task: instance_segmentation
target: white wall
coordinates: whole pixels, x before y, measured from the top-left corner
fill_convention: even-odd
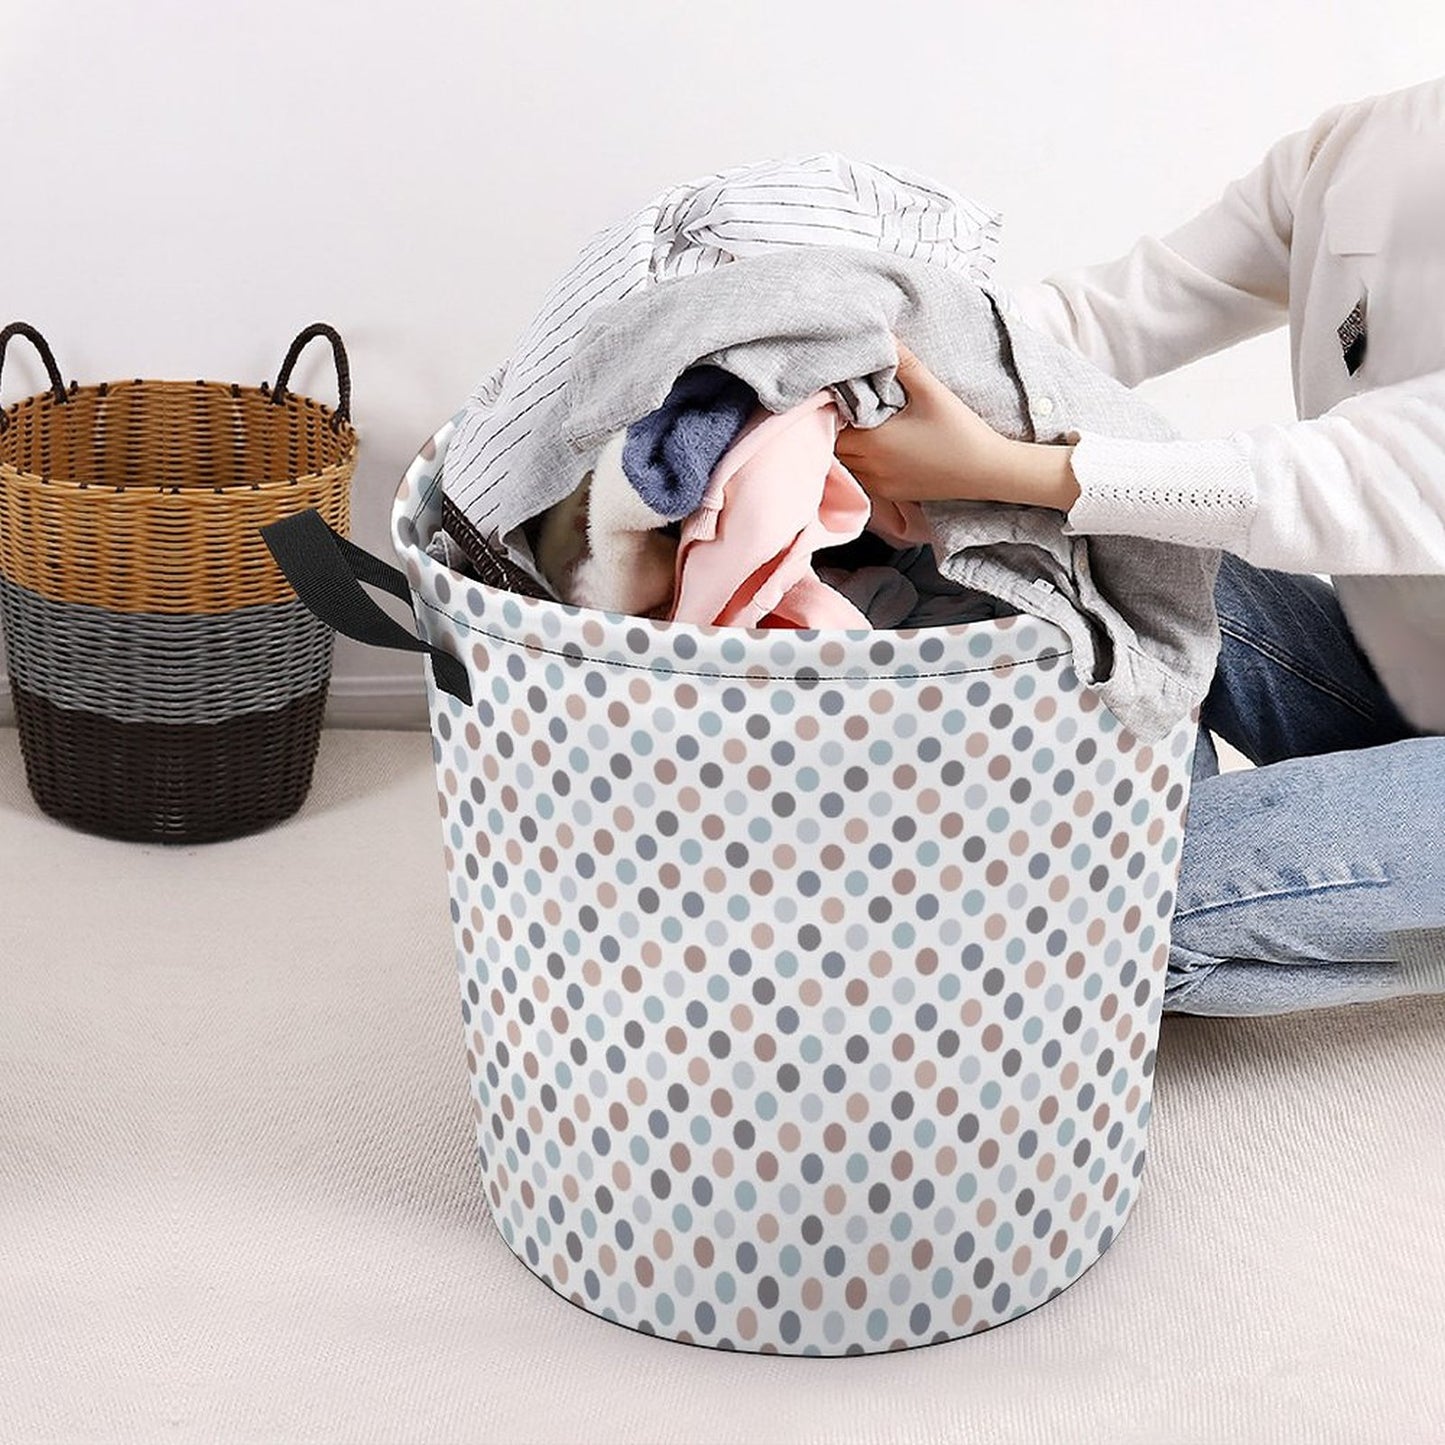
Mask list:
[[[508,350],[546,288],[588,234],[672,182],[746,161],[829,148],[930,173],[1006,212],[999,279],[1021,280],[1123,251],[1142,231],[1164,232],[1208,202],[1274,140],[1337,101],[1425,80],[1445,56],[1445,8],[1432,0],[1222,0],[1190,7],[1162,0],[990,4],[771,0],[695,5],[678,0],[565,0],[472,4],[252,0],[236,6],[185,0],[0,0],[0,124],[6,180],[0,195],[0,320],[29,319],[51,338],[67,380],[141,375],[270,379],[292,334],[317,317],[334,321],[350,345],[361,446],[352,535],[383,553],[391,492],[417,446]],[[1283,331],[1145,386],[1190,435],[1292,415]],[[331,720],[415,722],[422,717],[420,662],[339,643]],[[4,370],[7,403],[44,386],[39,363],[17,342]],[[297,369],[297,389],[332,397],[329,356],[320,344]]]

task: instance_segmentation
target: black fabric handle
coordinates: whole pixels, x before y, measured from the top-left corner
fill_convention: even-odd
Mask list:
[[[347,353],[338,332],[326,323],[317,322],[303,330],[292,343],[284,359],[275,384],[273,400],[278,406],[284,402],[291,373],[300,354],[306,345],[319,336],[324,337],[331,343],[338,377],[338,390],[339,402],[334,419],[335,426],[350,422],[351,381]]]
[[[5,326],[0,332],[0,371],[2,373],[6,350],[12,337],[19,335],[26,337],[32,343],[39,354],[48,374],[56,403],[66,405],[67,399],[63,382],[49,345],[38,330],[27,323],[17,321]],[[8,418],[0,410],[0,433],[8,427]]]
[[[360,548],[336,532],[315,509],[308,509],[257,529],[302,603],[318,618],[342,634],[367,645],[430,655],[436,687],[469,705],[472,699],[470,678],[461,660],[408,631],[362,590],[361,583],[378,587],[410,605],[411,593],[404,573]]]

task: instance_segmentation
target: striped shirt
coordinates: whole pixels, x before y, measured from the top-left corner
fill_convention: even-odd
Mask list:
[[[450,448],[442,484],[448,499],[477,533],[505,552],[502,537],[537,513],[524,485],[509,487],[508,456],[561,395],[576,340],[595,312],[653,283],[709,271],[726,262],[789,246],[852,246],[919,259],[960,271],[978,283],[988,279],[996,254],[1002,217],[924,176],[822,152],[810,157],[740,166],[671,187],[632,216],[592,235],[571,267],[550,289],[508,361],[496,368],[470,396]]]

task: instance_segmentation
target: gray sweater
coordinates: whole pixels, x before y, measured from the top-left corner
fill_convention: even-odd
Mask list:
[[[1003,316],[984,287],[924,261],[841,248],[798,247],[732,262],[705,274],[668,280],[602,308],[580,335],[562,388],[520,420],[500,467],[463,465],[476,424],[464,416],[447,459],[474,477],[486,472],[486,486],[452,499],[482,535],[544,584],[522,525],[576,488],[608,437],[660,405],[679,373],[697,363],[717,365],[748,382],[769,410],[781,413],[827,387],[849,423],[868,428],[890,417],[906,401],[896,374],[895,334],[953,391],[999,432],[1021,440],[1060,441],[1076,428],[1136,439],[1173,440],[1176,430],[1128,389],[1052,339]],[[994,503],[934,502],[923,504],[942,575],[1061,626],[1070,639],[1076,673],[1142,742],[1160,739],[1202,701],[1213,675],[1220,640],[1212,596],[1219,552],[1127,537],[1073,535],[1060,511]]]

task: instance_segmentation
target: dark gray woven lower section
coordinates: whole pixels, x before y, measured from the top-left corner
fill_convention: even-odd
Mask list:
[[[64,709],[31,694],[12,680],[11,687],[28,784],[39,807],[49,816],[85,831],[119,839],[165,843],[205,843],[243,836],[290,817],[303,803],[309,791],[328,691],[325,686],[278,709],[253,712],[212,723],[159,724],[121,721],[87,711]]]

